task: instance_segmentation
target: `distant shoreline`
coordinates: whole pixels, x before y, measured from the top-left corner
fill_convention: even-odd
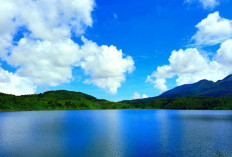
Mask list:
[[[145,99],[129,100],[118,102],[113,102],[101,99],[98,99],[92,96],[79,92],[68,91],[62,90],[56,91],[51,91],[40,94],[31,95],[17,96],[6,94],[0,93],[0,111],[4,112],[9,111],[42,111],[73,110],[103,110],[126,109],[158,109],[181,110],[232,110],[232,97],[181,97],[163,98]]]
[[[5,110],[7,111],[0,110],[0,114],[2,112],[33,112],[48,111],[55,111],[53,112],[58,111],[105,111],[109,110],[107,111],[113,110],[111,111],[118,110],[166,110],[181,111],[232,111],[232,110],[214,110],[208,109],[204,110],[194,109],[138,109],[134,108],[136,109],[62,109],[58,110],[60,109],[56,110]]]

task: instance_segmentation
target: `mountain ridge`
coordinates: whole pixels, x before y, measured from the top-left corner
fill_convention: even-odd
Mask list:
[[[157,96],[157,98],[168,97],[210,97],[216,97],[227,96],[228,94],[232,94],[232,75],[228,75],[228,76],[221,80],[219,80],[215,82],[204,79],[192,84],[187,84],[179,86],[176,87],[161,94],[162,95]]]
[[[232,110],[232,75],[229,75],[223,79],[216,82],[210,81],[204,79],[192,84],[187,84],[179,86],[165,92],[158,96],[141,99],[131,100],[125,100],[121,102],[145,108],[166,109],[182,109],[213,110]]]

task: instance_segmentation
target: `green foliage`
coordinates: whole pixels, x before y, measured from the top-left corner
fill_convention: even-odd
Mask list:
[[[46,92],[42,94],[29,95],[21,96],[17,96],[5,94],[0,93],[0,111],[18,111],[22,110],[26,111],[35,110],[71,110],[76,109],[80,110],[91,109],[114,109],[129,108],[128,104],[112,102],[105,100],[99,100],[92,96],[78,92],[75,92],[60,90],[56,91],[52,91]]]
[[[182,97],[178,98],[163,98],[151,99],[135,100],[127,101],[123,101],[121,102],[126,103],[132,105],[136,108],[159,109],[188,109],[211,110],[231,110],[232,108],[232,97]]]
[[[26,111],[35,110],[71,110],[76,109],[80,110],[93,109],[198,109],[205,110],[209,109],[214,110],[232,110],[232,97],[191,97],[169,98],[164,98],[148,99],[136,100],[117,102],[112,102],[105,100],[97,99],[89,95],[78,92],[73,92],[60,90],[58,91],[51,91],[40,94],[20,96],[9,95],[0,93],[0,111],[18,111],[22,110]]]

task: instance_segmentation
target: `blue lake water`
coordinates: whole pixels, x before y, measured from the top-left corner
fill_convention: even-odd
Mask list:
[[[160,157],[197,157],[201,156],[206,157],[214,157],[217,150],[221,151],[232,152],[232,111],[200,111],[166,110],[81,110],[79,111],[43,111],[21,112],[0,112],[0,157],[78,157],[141,157],[145,156]]]

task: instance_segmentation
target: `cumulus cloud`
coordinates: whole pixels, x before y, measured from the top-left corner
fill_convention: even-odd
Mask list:
[[[6,59],[9,64],[18,67],[16,73],[21,76],[29,78],[38,85],[55,86],[61,83],[66,82],[72,79],[72,67],[76,62],[80,60],[79,49],[78,45],[71,40],[70,39],[66,40],[58,40],[53,42],[45,40],[46,41],[32,40],[27,38],[23,38],[18,42],[18,46],[12,48],[12,52]]]
[[[232,37],[232,20],[220,17],[219,12],[215,12],[211,14],[210,14],[204,19],[196,25],[196,27],[198,30],[194,36],[193,35],[192,40],[194,40],[196,44],[201,45],[210,45],[220,43]]]
[[[219,6],[219,0],[186,0],[187,3],[191,3],[195,1],[197,1],[201,4],[204,9],[212,9],[216,7],[218,4]]]
[[[91,83],[105,89],[109,92],[113,94],[117,93],[117,89],[121,86],[121,83],[125,81],[125,74],[127,73],[131,73],[134,69],[134,63],[133,59],[129,56],[124,57],[122,51],[123,50],[119,50],[114,46],[107,46],[105,45],[99,46],[95,43],[91,41],[87,40],[83,38],[82,40],[84,41],[84,46],[81,47],[81,51],[83,51],[83,59],[81,63],[81,67],[84,69],[86,74],[91,76],[91,78],[85,80],[86,83]]]
[[[32,82],[27,78],[21,77],[12,73],[9,72],[5,70],[0,67],[0,92],[10,94],[20,95],[25,94],[33,94],[35,92],[36,88],[35,84]]]
[[[142,98],[148,98],[148,95],[144,94],[143,93]]]
[[[144,98],[148,98],[148,95],[144,94],[141,95],[137,92],[135,92],[133,96],[133,99],[139,99]]]
[[[118,50],[115,46],[99,46],[93,42],[83,38],[84,45],[79,45],[72,40],[72,36],[81,37],[84,33],[86,28],[92,26],[93,21],[91,15],[95,5],[94,0],[35,0],[22,0],[18,1],[12,0],[0,0],[0,58],[16,68],[16,72],[12,75],[28,79],[37,85],[55,86],[61,83],[70,81],[73,79],[72,70],[75,67],[81,67],[89,77],[85,82],[90,83],[105,89],[111,93],[116,93],[122,82],[126,80],[125,74],[133,71],[134,67],[133,59],[129,56],[124,56],[122,50]],[[17,41],[13,40],[16,34],[23,30],[20,28],[24,28],[23,37]]]
[[[159,89],[159,90],[163,92],[168,90],[168,87],[166,85],[166,79],[164,78],[158,78],[154,80],[153,77],[154,79],[155,75],[154,72],[152,75],[147,77],[146,82],[150,82],[154,84],[154,87]]]
[[[153,83],[155,87],[161,90],[161,91],[165,91],[168,89],[166,85],[166,79],[168,78],[172,78],[175,76],[177,76],[176,82],[178,86],[179,85],[187,84],[196,82],[203,79],[207,79],[209,80],[216,81],[223,78],[232,72],[231,68],[227,66],[225,62],[221,60],[223,60],[224,56],[228,55],[227,51],[231,53],[231,48],[230,44],[227,43],[232,41],[226,41],[226,42],[222,44],[220,49],[218,50],[218,54],[211,60],[207,57],[206,57],[199,53],[199,51],[195,48],[191,48],[184,50],[181,49],[177,51],[174,50],[169,58],[169,64],[167,65],[159,66],[149,77],[148,75],[147,81]]]
[[[66,38],[70,38],[71,32],[75,32],[76,34],[80,34],[84,33],[85,28],[92,25],[91,13],[94,7],[94,0],[49,0],[51,1],[43,0],[39,0],[35,1],[29,0],[22,0],[18,1],[12,0],[0,0],[0,14],[1,12],[0,21],[0,30],[1,40],[6,41],[4,42],[10,41],[10,35],[12,37],[20,27],[25,26],[30,32],[29,36],[32,38],[38,38],[42,40],[53,40]],[[9,40],[4,40],[5,37]]]
[[[140,99],[141,97],[139,93],[137,92],[135,92],[133,96],[133,99]]]
[[[232,39],[230,39],[228,40],[221,44],[221,45],[218,51],[217,50],[217,55],[216,57],[219,63],[222,64],[226,65],[227,66],[232,66]]]
[[[77,36],[83,34],[86,27],[92,26],[92,22],[91,13],[95,5],[93,0],[39,0],[35,1],[29,0],[23,0],[19,1],[11,0],[6,1],[4,0],[0,0],[0,57],[10,65],[15,66],[17,69],[15,76],[17,76],[29,79],[38,85],[57,85],[60,83],[69,81],[72,77],[72,65],[79,60],[78,52],[80,47],[71,40],[71,33],[75,33]],[[23,38],[16,43],[13,39],[23,26],[26,31]]]

